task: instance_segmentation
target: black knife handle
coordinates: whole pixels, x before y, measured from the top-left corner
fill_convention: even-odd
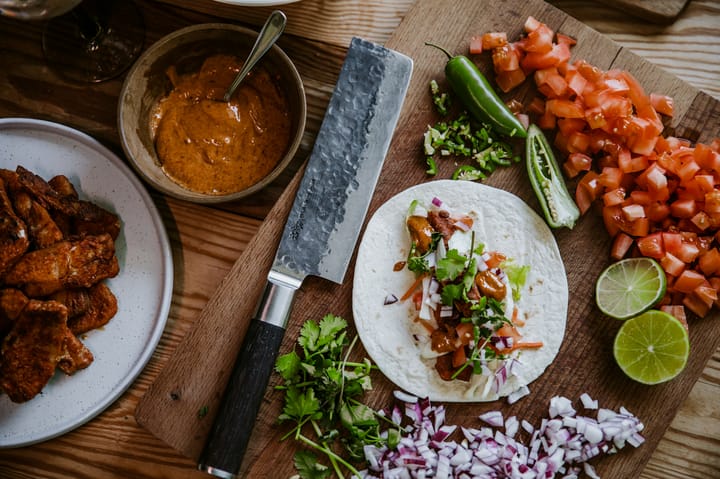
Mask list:
[[[225,392],[220,408],[216,416],[198,465],[199,469],[221,478],[233,478],[239,471],[266,388],[285,332],[284,328],[253,318],[250,324]]]

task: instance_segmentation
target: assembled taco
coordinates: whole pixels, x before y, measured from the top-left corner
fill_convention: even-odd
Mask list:
[[[358,251],[353,288],[353,314],[358,333],[369,355],[388,379],[407,392],[436,401],[466,402],[495,400],[507,396],[513,402],[529,392],[527,385],[541,375],[557,354],[564,335],[567,313],[568,289],[565,271],[555,239],[544,221],[519,198],[506,191],[467,181],[440,180],[422,184],[399,193],[380,207],[369,221]]]

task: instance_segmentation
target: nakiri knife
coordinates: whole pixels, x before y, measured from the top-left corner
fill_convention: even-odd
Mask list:
[[[409,84],[413,63],[409,57],[379,45],[353,37],[285,226],[275,258],[260,302],[248,328],[220,406],[199,461],[198,469],[221,478],[234,478],[238,473],[287,325],[296,291],[309,274],[342,284],[348,266],[394,131]]]

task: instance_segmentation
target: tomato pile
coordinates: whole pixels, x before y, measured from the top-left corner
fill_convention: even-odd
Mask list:
[[[648,93],[629,72],[618,69],[603,71],[583,60],[570,61],[570,47],[577,42],[529,16],[524,26],[525,34],[519,41],[509,42],[505,33],[491,32],[471,39],[470,53],[491,52],[498,86],[505,92],[512,90],[532,75],[539,94],[526,107],[537,125],[544,130],[556,129],[553,145],[566,157],[562,167],[568,178],[578,178],[574,199],[583,214],[596,202],[600,203],[605,226],[613,241],[610,255],[615,260],[634,255],[642,255],[657,259],[667,274],[668,288],[660,307],[685,322],[685,308],[701,318],[715,305],[720,305],[720,138],[708,145],[664,136],[662,116],[673,116],[673,99],[667,95]]]

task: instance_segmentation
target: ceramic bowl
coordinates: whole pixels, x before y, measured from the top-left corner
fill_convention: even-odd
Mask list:
[[[291,124],[291,135],[287,149],[275,168],[258,182],[240,191],[219,195],[201,193],[189,190],[170,179],[163,170],[156,151],[151,125],[152,112],[157,102],[171,91],[172,85],[167,75],[168,68],[173,65],[179,75],[198,71],[206,58],[215,54],[232,54],[244,61],[258,36],[256,31],[230,24],[200,24],[181,29],[162,38],[145,51],[128,72],[120,94],[118,109],[118,128],[123,149],[130,163],[141,177],[154,188],[172,197],[199,203],[217,203],[237,200],[257,192],[276,179],[292,160],[300,144],[304,132],[306,115],[306,99],[302,81],[293,63],[283,51],[275,44],[259,62],[272,74],[276,74],[287,95],[289,101]]]

